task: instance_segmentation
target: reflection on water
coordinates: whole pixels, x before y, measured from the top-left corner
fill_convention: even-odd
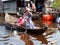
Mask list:
[[[5,26],[0,26],[0,35],[4,35],[9,33],[7,32],[6,31]]]
[[[52,43],[55,45],[60,45],[60,33],[59,28],[60,30],[60,24],[52,23],[54,24],[50,24],[48,25],[47,23],[48,28],[47,31],[40,35],[37,35],[27,34],[27,37],[25,34],[15,35],[17,36],[7,35],[10,34],[8,30],[5,29],[5,26],[0,26],[0,45],[11,45],[9,44],[14,45],[22,45],[20,44],[24,45],[28,44],[26,45],[52,45]],[[46,25],[45,23],[44,25]]]
[[[22,41],[18,35],[14,36],[8,34],[10,34],[9,31],[8,32],[5,28],[5,26],[0,26],[0,45],[22,45],[20,44],[25,45],[25,42],[23,40]]]

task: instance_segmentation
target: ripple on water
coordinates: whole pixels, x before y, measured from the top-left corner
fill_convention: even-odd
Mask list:
[[[7,32],[5,26],[0,26],[0,35],[5,35],[9,33]]]
[[[25,42],[24,41],[20,39],[18,35],[16,36],[11,36],[10,37],[9,32],[6,31],[5,26],[0,26],[0,45],[22,45],[20,44],[25,45]]]

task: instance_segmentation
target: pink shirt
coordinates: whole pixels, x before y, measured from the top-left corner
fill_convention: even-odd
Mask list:
[[[24,20],[21,16],[18,20],[18,22],[20,25],[24,25]]]

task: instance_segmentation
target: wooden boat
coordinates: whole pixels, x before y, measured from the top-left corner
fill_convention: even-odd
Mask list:
[[[27,30],[27,33],[30,34],[40,34],[44,33],[47,29],[47,27],[44,27],[39,29],[26,29],[19,27],[17,29],[18,32],[25,32]]]
[[[37,29],[26,29],[23,27],[22,26],[17,26],[16,28],[17,28],[17,30],[18,32],[25,32],[27,30],[27,33],[29,33],[29,34],[41,34],[44,33],[47,30],[47,27],[43,27],[43,28],[37,28]],[[9,20],[7,20],[7,17],[5,17],[5,21],[7,22],[5,23],[6,30],[12,31],[11,30],[13,31],[16,30],[16,29],[14,29],[15,28],[16,24],[13,23],[16,22],[17,19],[14,18],[14,20],[12,20],[12,16],[9,16],[7,13],[5,16],[7,15],[9,16],[8,18],[11,18]],[[14,21],[15,20],[15,21]],[[14,27],[14,28],[13,27]],[[12,29],[11,29],[12,28]]]
[[[16,29],[13,27],[12,29],[12,33],[14,30],[18,30],[16,31],[19,32],[25,32],[27,30],[27,33],[30,34],[43,34],[47,29],[47,27],[44,27],[35,29],[25,29],[24,27],[18,26],[20,27],[16,27]],[[11,31],[10,28],[11,30],[11,26],[8,26],[5,28]]]

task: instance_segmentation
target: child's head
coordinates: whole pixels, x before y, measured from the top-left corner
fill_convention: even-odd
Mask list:
[[[24,8],[26,9],[26,12],[30,12],[32,10],[28,7]]]

